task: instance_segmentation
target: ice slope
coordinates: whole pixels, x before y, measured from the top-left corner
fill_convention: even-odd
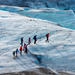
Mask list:
[[[56,23],[61,26],[68,28],[75,29],[75,23],[74,25],[75,19],[75,15],[73,11],[71,10],[61,10],[53,8],[47,8],[45,9],[37,9],[39,10],[35,9],[31,9],[24,13],[24,14],[35,18],[39,18],[45,20],[52,21]]]
[[[19,48],[20,44],[20,38],[23,37],[24,37],[24,41],[27,42],[29,35],[31,38],[36,34],[38,34],[38,38],[39,36],[40,38],[44,36],[44,35],[41,34],[46,34],[45,33],[49,32],[49,28],[54,28],[54,26],[50,26],[55,23],[45,22],[47,21],[38,20],[33,18],[29,18],[24,16],[19,15],[5,11],[1,11],[0,9],[1,14],[0,12],[0,74],[3,73],[11,72],[15,72],[27,70],[31,70],[29,69],[40,67],[32,61],[34,60],[32,57],[32,60],[28,54],[28,56],[25,54],[24,53],[21,57],[20,54],[16,60],[13,59],[12,52],[13,51],[17,48]],[[41,31],[44,30],[44,32]],[[43,35],[41,36],[39,35]]]
[[[32,52],[37,53],[43,55],[43,60],[42,58],[43,63],[42,61],[43,66],[50,68],[51,68],[58,71],[62,70],[75,72],[75,64],[74,66],[75,60],[74,61],[75,57],[75,38],[74,40],[75,34],[74,36],[75,32],[74,30],[73,30],[58,26],[58,25],[52,22],[47,21],[39,19],[31,18],[14,13],[10,13],[9,11],[4,11],[0,10],[0,73],[15,72],[27,70],[31,70],[30,69],[39,67],[41,66],[39,66],[35,63],[34,62],[34,58],[32,58],[28,55],[24,54],[22,56],[18,55],[18,58],[14,60],[12,57],[12,51],[13,51],[17,48],[19,48],[20,44],[20,38],[23,37],[24,37],[24,42],[28,43],[27,42],[28,38],[29,37],[33,38],[34,35],[38,35],[37,36],[39,40],[38,40],[36,45],[35,46],[32,41],[32,44],[28,47]],[[49,43],[45,42],[45,34],[49,32],[50,34],[50,38]],[[46,62],[47,61],[49,62]]]
[[[44,38],[40,40],[39,39],[36,45],[32,45],[32,43],[29,47],[29,48],[31,51],[32,52],[35,54],[42,55],[42,65],[43,63],[46,67],[54,69],[58,71],[70,71],[75,72],[75,39],[74,41],[75,34],[74,36],[75,32],[74,30],[74,32],[70,31],[64,31],[66,30],[63,31],[62,29],[58,30],[58,29],[53,33],[51,34],[49,39],[49,43],[44,41],[46,41],[46,39]]]
[[[12,51],[19,47],[19,42],[20,44],[19,40],[21,39],[18,39],[22,36],[26,35],[28,33],[26,32],[28,28],[31,28],[29,26],[25,24],[27,19],[27,23],[29,19],[30,22],[30,19],[25,17],[23,17],[19,15],[3,11],[0,11],[0,75],[1,73],[14,72],[28,70],[30,69],[40,67],[34,63],[32,63],[31,59],[24,54],[25,55],[21,56],[19,55],[18,59],[14,60],[12,55]]]
[[[25,16],[37,18],[45,20],[52,21],[56,23],[61,26],[72,29],[75,29],[75,15],[73,11],[71,10],[61,10],[53,8],[49,8],[37,9],[24,8],[18,7],[2,6],[0,6],[0,10],[2,10],[12,12],[17,13],[21,15],[25,15]]]

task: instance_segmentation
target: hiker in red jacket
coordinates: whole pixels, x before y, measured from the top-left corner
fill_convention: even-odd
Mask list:
[[[21,44],[19,51],[20,49],[20,54],[22,54],[22,51],[23,49]]]
[[[25,53],[29,52],[27,50],[27,46],[24,42],[24,53]]]
[[[46,36],[46,41],[50,42],[49,41],[49,33],[47,33]]]
[[[28,41],[28,46],[31,42],[31,38],[29,36]]]

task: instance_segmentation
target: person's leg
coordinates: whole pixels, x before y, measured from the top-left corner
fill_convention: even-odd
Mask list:
[[[34,39],[34,45],[36,43]]]
[[[36,39],[35,42],[34,44],[36,44]]]
[[[47,40],[48,42],[48,38],[47,36]]]
[[[29,44],[31,43],[30,41]]]
[[[24,50],[24,53],[26,53],[26,47]]]
[[[17,51],[16,53],[16,58],[17,56]]]
[[[22,51],[20,51],[20,55],[22,55]]]
[[[27,48],[26,46],[26,51],[25,51],[27,54]]]

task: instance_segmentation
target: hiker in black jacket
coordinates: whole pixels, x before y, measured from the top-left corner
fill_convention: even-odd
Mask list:
[[[34,44],[36,44],[37,39],[37,35],[36,34],[33,38],[34,40]]]

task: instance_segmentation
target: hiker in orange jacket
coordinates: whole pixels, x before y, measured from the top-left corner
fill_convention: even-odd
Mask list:
[[[46,36],[46,41],[49,41],[49,33],[47,33]]]
[[[22,54],[22,51],[23,49],[21,44],[19,51],[20,49],[20,54]]]

